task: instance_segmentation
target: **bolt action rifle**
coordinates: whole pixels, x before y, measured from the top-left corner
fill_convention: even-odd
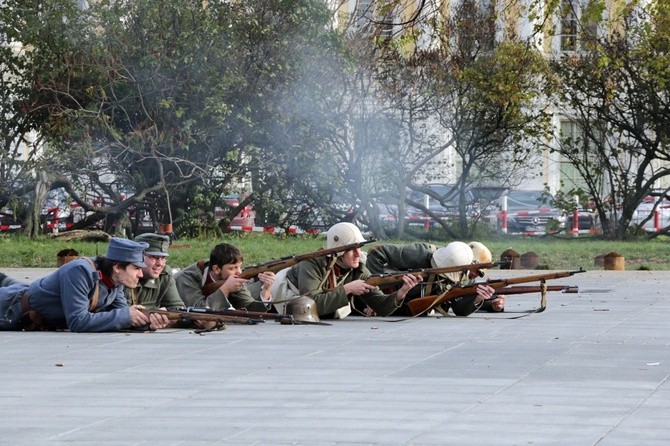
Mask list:
[[[490,280],[469,285],[465,285],[455,286],[437,296],[430,296],[417,298],[409,301],[407,304],[412,315],[420,315],[443,303],[458,297],[476,295],[476,290],[479,285],[487,285],[497,290],[502,289],[510,285],[533,282],[540,282],[545,285],[546,280],[558,279],[571,276],[578,273],[587,272],[581,268],[579,270],[567,271],[511,278]]]
[[[377,241],[374,239],[346,245],[339,247],[324,249],[320,249],[316,251],[299,255],[292,255],[260,264],[250,266],[242,270],[240,277],[246,279],[256,279],[259,274],[263,272],[270,271],[275,273],[281,270],[292,266],[304,260],[309,260],[338,253],[360,248],[366,244]],[[226,280],[220,280],[205,285],[202,289],[203,295],[208,296],[217,290]]]
[[[528,286],[520,285],[518,286],[508,286],[498,289],[494,295],[490,299],[495,299],[499,295],[510,295],[521,294],[538,293],[542,292],[542,286]],[[549,292],[578,293],[580,289],[575,285],[547,285],[545,291]]]
[[[194,321],[215,322],[218,329],[224,329],[226,323],[252,325],[265,321],[261,319],[242,316],[219,314],[207,311],[209,309],[201,308],[190,308],[172,308],[167,310],[153,309],[142,309],[141,311],[148,316],[151,314],[160,314],[166,316],[168,320],[185,322],[188,321]]]
[[[436,275],[453,272],[476,271],[481,278],[485,274],[480,270],[495,267],[509,265],[511,261],[498,261],[500,262],[484,263],[479,264],[477,263],[449,267],[435,268],[427,268],[403,271],[395,273],[374,274],[369,276],[365,281],[367,284],[375,286],[383,286],[402,282],[404,275],[411,274],[417,277],[426,277],[432,274]]]

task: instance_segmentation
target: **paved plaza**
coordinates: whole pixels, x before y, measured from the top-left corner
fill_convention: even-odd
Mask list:
[[[65,332],[0,333],[0,445],[8,445],[418,445],[666,445],[670,443],[670,329],[670,271],[591,271],[548,283],[579,286],[579,294],[550,293],[546,312],[531,314],[523,313],[538,306],[539,295],[508,296],[506,314],[477,313],[467,318],[426,317],[404,320],[350,317],[327,326],[265,323],[252,326],[230,325],[224,331],[201,334],[188,330],[167,330],[151,333],[80,334]],[[48,270],[2,270],[9,275],[27,280],[46,274]],[[538,273],[514,270],[489,272],[492,279]]]

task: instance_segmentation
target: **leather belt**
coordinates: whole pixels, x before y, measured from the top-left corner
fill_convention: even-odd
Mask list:
[[[29,296],[28,292],[27,290],[23,292],[21,297],[22,309],[24,313],[30,311]]]
[[[23,313],[20,319],[24,330],[29,331],[40,330],[44,329],[42,321],[42,317],[34,310],[30,310],[29,295],[27,290],[22,293],[21,298],[21,302]]]

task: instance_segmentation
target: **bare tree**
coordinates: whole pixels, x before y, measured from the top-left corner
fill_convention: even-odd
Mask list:
[[[581,191],[594,202],[606,238],[623,239],[631,234],[629,227],[635,210],[647,195],[662,197],[666,195],[670,168],[670,152],[668,144],[668,130],[670,126],[670,81],[667,70],[667,50],[670,46],[670,33],[667,26],[668,5],[661,2],[647,7],[632,7],[607,29],[600,11],[584,11],[580,25],[580,51],[556,61],[554,65],[563,82],[562,101],[570,112],[564,117],[576,127],[573,132],[561,134],[556,150],[577,169],[583,183]],[[598,29],[592,23],[601,25],[600,32],[589,32]],[[670,228],[665,228],[659,233],[667,233]],[[635,228],[642,228],[644,221]]]

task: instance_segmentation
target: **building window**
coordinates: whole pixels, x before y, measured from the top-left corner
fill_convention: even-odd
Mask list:
[[[367,33],[378,33],[379,36],[383,38],[390,38],[393,34],[393,14],[389,13],[382,17],[382,16],[375,11],[375,6],[373,0],[357,0],[354,12],[354,27],[359,31]]]
[[[561,0],[559,13],[560,15],[560,48],[561,52],[573,52],[577,50],[577,46],[579,23],[579,18],[580,8],[578,0]]]
[[[569,53],[577,51],[581,51],[585,49],[585,42],[597,38],[599,33],[598,28],[602,17],[590,16],[587,18],[584,14],[587,4],[587,0],[560,0],[560,7],[558,15],[558,35],[560,43],[560,52],[565,53]]]
[[[588,143],[583,136],[583,132],[575,122],[567,120],[563,120],[560,126],[560,144],[564,150],[572,151],[573,148],[581,152],[584,145]],[[560,162],[560,172],[562,186],[562,190],[567,191],[577,188],[587,191],[587,184],[583,177],[573,163],[562,154]]]

